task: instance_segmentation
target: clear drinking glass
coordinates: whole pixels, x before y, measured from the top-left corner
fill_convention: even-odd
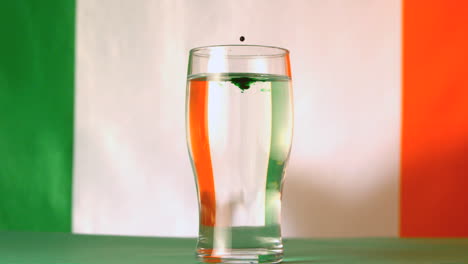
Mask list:
[[[291,146],[293,125],[293,107],[289,50],[277,47],[246,45],[227,45],[195,48],[190,51],[188,71],[186,104],[187,140],[198,192],[200,222],[197,249],[198,260],[202,262],[253,263],[276,263],[282,261],[283,251],[280,222],[281,208],[281,196],[284,172],[289,156]]]

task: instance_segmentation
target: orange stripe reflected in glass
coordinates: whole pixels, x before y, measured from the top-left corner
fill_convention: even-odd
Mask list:
[[[196,81],[192,80],[190,85],[189,102],[189,115],[190,137],[192,157],[196,172],[198,184],[199,199],[201,203],[200,214],[200,221],[202,225],[210,226],[214,226],[215,222],[215,214],[216,210],[214,182],[209,143],[207,118],[208,86],[208,82],[204,81]]]
[[[286,71],[286,75],[290,77],[292,77],[291,71],[290,60],[289,54],[288,53],[285,57]]]

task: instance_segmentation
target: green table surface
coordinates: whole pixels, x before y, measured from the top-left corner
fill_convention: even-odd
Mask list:
[[[17,264],[136,264],[162,263],[167,264],[185,264],[196,263],[194,256],[195,239],[191,238],[132,237],[112,236],[77,235],[61,233],[0,232],[0,263]],[[468,239],[412,239],[390,238],[352,238],[334,239],[285,239],[285,263],[402,263],[423,264],[432,263],[449,264],[468,263]]]

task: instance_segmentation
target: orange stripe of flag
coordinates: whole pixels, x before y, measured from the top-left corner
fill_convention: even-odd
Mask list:
[[[405,0],[403,11],[403,95],[401,173],[400,235],[404,237],[451,237],[468,236],[468,1],[427,0]]]

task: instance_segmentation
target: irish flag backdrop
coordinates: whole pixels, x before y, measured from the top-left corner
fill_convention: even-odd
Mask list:
[[[17,0],[0,3],[0,229],[131,235],[196,236],[198,217],[195,187],[185,142],[184,118],[185,84],[188,50],[196,46],[236,43],[241,35],[247,39],[244,43],[282,46],[290,49],[295,102],[295,126],[293,147],[284,190],[283,230],[285,236],[374,236],[441,237],[468,236],[468,68],[465,64],[468,60],[468,4],[462,1],[425,0],[381,1],[375,0],[287,1],[143,0],[139,1],[111,0]]]

